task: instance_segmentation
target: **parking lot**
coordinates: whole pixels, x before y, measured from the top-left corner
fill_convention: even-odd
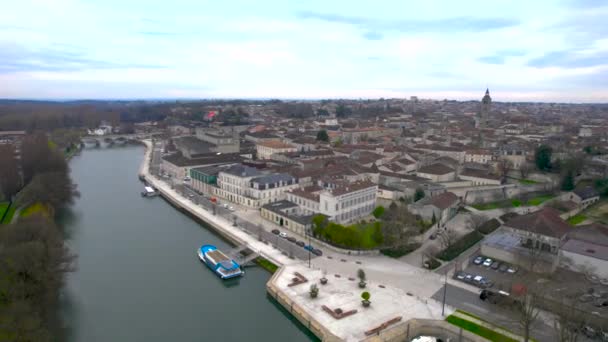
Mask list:
[[[608,326],[608,282],[594,277],[587,277],[583,274],[560,268],[549,275],[543,275],[516,268],[512,265],[498,261],[498,265],[493,263],[497,260],[487,261],[487,257],[474,255],[468,267],[459,273],[454,275],[456,279],[470,283],[481,288],[491,289],[495,293],[501,292],[506,295],[511,294],[515,284],[538,284],[542,288],[543,296],[551,302],[556,304],[563,303],[563,298],[571,298],[576,299],[576,307],[584,315],[590,315],[584,319],[595,322],[601,321],[600,326]],[[484,281],[475,281],[475,277]]]

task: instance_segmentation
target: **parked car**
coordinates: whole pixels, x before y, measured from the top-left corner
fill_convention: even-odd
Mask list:
[[[280,232],[279,235],[281,238],[287,238],[287,234],[284,232]]]
[[[475,265],[479,265],[483,263],[484,259],[484,257],[482,256],[477,256],[473,261],[473,262]]]
[[[592,304],[597,307],[607,307],[608,305],[608,300],[604,299],[598,299]]]
[[[584,294],[579,297],[579,301],[583,303],[587,302],[591,302],[594,298],[593,295],[586,293],[588,294]]]
[[[435,240],[436,238],[436,233],[435,235],[434,233],[430,235],[429,238],[431,240]]]
[[[504,304],[511,303],[513,302],[511,298],[510,299],[510,294],[504,291],[497,291],[487,290],[485,289],[480,292],[479,298],[484,301],[487,301],[494,304],[498,304],[499,303]]]
[[[496,261],[494,261],[491,265],[490,267],[494,270],[497,270],[499,268],[500,264],[500,262]]]
[[[292,237],[287,237],[286,239],[291,242],[295,243],[297,241],[296,238]]]
[[[482,276],[478,275],[473,278],[473,282],[477,285],[481,285],[481,283],[484,278]]]
[[[277,229],[273,229],[271,232],[276,235],[279,235],[280,231]]]
[[[462,271],[457,271],[459,272],[456,272],[454,276],[455,276],[455,278],[459,280],[464,281],[465,278],[467,274],[466,273]]]
[[[471,274],[466,274],[465,277],[465,282],[472,282],[473,280],[473,275]]]
[[[508,273],[513,274],[517,273],[519,268],[517,266],[511,265],[507,270]]]
[[[317,249],[313,249],[311,252],[316,255],[318,256],[322,256],[323,254],[321,250]]]
[[[483,278],[480,282],[480,286],[485,289],[486,288],[490,288],[495,284],[492,281],[485,278]]]
[[[312,252],[313,249],[314,251],[314,249],[311,245],[308,245],[304,246],[304,249]]]
[[[226,203],[225,202],[222,206],[225,208],[228,208],[228,204]]]
[[[493,262],[494,261],[490,258],[486,258],[484,262],[483,261],[483,266],[488,267],[490,267]]]
[[[596,284],[600,283],[600,278],[594,275],[587,275],[586,277],[588,281],[592,283],[592,284]]]
[[[501,265],[500,265],[498,270],[503,273],[507,271],[509,266],[505,263],[501,263]]]
[[[231,211],[235,211],[235,208],[232,206],[231,205],[228,209]]]
[[[302,241],[296,241],[296,245],[301,246],[299,247],[304,247],[305,245],[306,244]]]
[[[590,338],[595,338],[597,334],[597,331],[593,328],[587,325],[583,327],[582,331],[584,335]]]

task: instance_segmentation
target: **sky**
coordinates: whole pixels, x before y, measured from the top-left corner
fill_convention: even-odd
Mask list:
[[[383,1],[285,0],[281,1],[129,0],[20,0],[5,3],[0,12],[0,98],[47,99],[278,98],[389,98],[480,99],[488,86],[495,101],[608,102],[608,0],[587,0]]]

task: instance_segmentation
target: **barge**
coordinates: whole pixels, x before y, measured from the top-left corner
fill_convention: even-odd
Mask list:
[[[144,189],[141,194],[143,198],[144,197],[153,197],[159,195],[159,192],[150,186],[145,186]]]
[[[228,279],[242,276],[244,273],[238,263],[224,254],[224,253],[217,249],[217,247],[212,245],[203,245],[198,249],[197,253],[200,260],[204,263],[217,275],[222,279]]]

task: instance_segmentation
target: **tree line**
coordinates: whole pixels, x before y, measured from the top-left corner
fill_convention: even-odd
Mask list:
[[[20,209],[33,205],[44,208],[43,212],[38,212],[26,217],[19,217],[11,223],[0,226],[0,340],[19,341],[52,341],[58,338],[56,329],[58,296],[64,280],[64,275],[72,269],[75,256],[70,253],[64,242],[64,235],[53,219],[57,210],[69,205],[78,194],[70,178],[68,165],[62,152],[51,143],[45,134],[39,133],[24,137],[21,146],[20,159],[16,157],[14,147],[6,145],[0,145],[0,183],[2,195]]]

